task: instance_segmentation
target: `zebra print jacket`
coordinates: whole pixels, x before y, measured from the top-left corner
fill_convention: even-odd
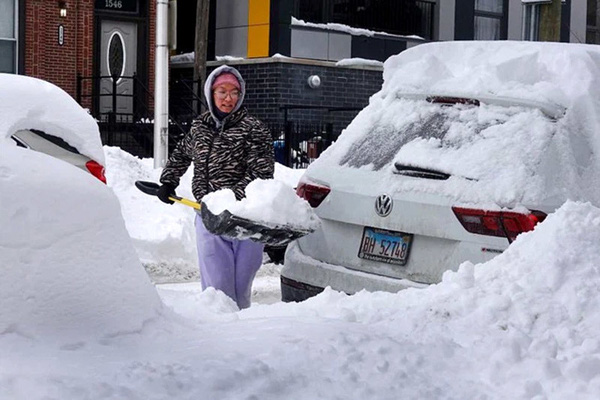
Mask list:
[[[244,189],[252,180],[272,178],[274,173],[274,152],[271,134],[263,123],[249,114],[244,107],[228,115],[219,128],[208,110],[192,123],[191,129],[177,145],[162,172],[159,182],[177,187],[181,176],[186,172],[191,162],[194,162],[194,174],[192,182],[192,192],[199,203],[206,194],[225,188],[233,190],[238,201],[245,196]]]

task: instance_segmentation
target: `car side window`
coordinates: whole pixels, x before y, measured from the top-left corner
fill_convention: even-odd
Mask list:
[[[74,147],[70,145],[65,141],[61,138],[53,135],[48,134],[42,131],[34,129],[30,129],[30,131],[37,135],[54,144],[68,151],[78,154],[80,154],[78,150]]]
[[[25,144],[16,138],[15,137],[11,137],[11,139],[15,142],[18,147],[27,148],[28,148]]]

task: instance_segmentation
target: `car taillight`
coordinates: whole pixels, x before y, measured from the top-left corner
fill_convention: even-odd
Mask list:
[[[105,175],[105,170],[103,166],[95,161],[91,160],[85,164],[86,167],[92,175],[100,180],[104,183],[106,184],[107,183]]]
[[[297,195],[308,201],[309,204],[314,208],[318,207],[324,199],[330,192],[330,188],[326,186],[321,185],[310,182],[300,181],[296,189]]]
[[[468,231],[472,233],[490,236],[506,237],[510,242],[514,241],[518,234],[533,230],[536,224],[543,221],[546,217],[546,214],[540,211],[531,211],[527,214],[523,213],[499,211],[490,211],[457,207],[452,207],[455,214],[464,228]]]

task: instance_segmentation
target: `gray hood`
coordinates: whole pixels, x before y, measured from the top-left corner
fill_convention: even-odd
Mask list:
[[[207,78],[205,83],[204,90],[204,94],[206,99],[207,105],[213,119],[218,127],[223,123],[216,116],[213,108],[214,106],[212,96],[212,86],[215,79],[221,74],[225,72],[233,73],[238,80],[240,84],[241,89],[241,93],[236,105],[230,114],[232,114],[238,110],[239,110],[243,102],[245,95],[245,82],[238,70],[234,68],[227,65],[222,65],[214,70]]]

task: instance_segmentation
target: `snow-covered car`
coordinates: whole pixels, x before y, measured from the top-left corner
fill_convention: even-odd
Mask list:
[[[11,139],[19,146],[41,152],[67,162],[81,169],[90,173],[104,183],[106,183],[105,170],[104,166],[92,159],[80,153],[77,149],[69,144],[58,136],[51,135],[36,129],[29,129],[25,130],[20,130],[11,135]]]
[[[529,231],[568,199],[583,200],[599,205],[600,123],[600,102],[596,93],[600,71],[600,50],[595,46],[551,43],[510,42],[443,42],[417,46],[387,60],[384,66],[384,84],[331,147],[309,166],[298,187],[297,193],[310,202],[321,220],[321,229],[288,245],[281,275],[283,301],[301,301],[328,287],[351,294],[364,289],[393,291],[440,282],[445,271],[456,270],[462,262],[484,262],[504,251],[519,234]]]
[[[97,123],[82,107],[63,90],[48,82],[33,78],[8,74],[0,74],[0,140],[5,140],[10,144],[40,152],[61,160],[89,173],[105,183],[104,156]]]

